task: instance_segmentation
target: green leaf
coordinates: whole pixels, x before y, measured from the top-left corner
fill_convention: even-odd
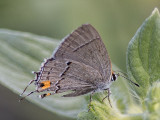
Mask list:
[[[146,19],[142,25],[138,30],[135,35],[130,42],[128,46],[127,55],[127,67],[128,73],[132,80],[136,81],[140,86],[139,88],[134,88],[134,89],[141,99],[143,101],[146,96],[147,92],[147,91],[152,84],[160,78],[160,16],[157,8],[155,8],[151,15]]]
[[[44,58],[47,58],[51,56],[54,49],[59,43],[58,41],[53,39],[41,36],[39,36],[27,33],[8,30],[4,29],[0,29],[0,77],[0,83],[10,89],[14,92],[18,94],[22,93],[22,92],[30,80],[34,79],[34,75],[30,73],[32,72],[30,71],[38,71],[40,67],[40,65],[43,61]],[[28,100],[52,112],[63,115],[64,116],[75,118],[77,115],[86,104],[86,102],[83,96],[81,97],[76,97],[71,99],[69,98],[63,98],[58,96],[58,95],[54,96],[50,96],[46,98],[42,99],[38,98],[36,93],[26,98],[28,99]],[[31,85],[27,90],[25,94],[25,95],[34,90],[35,90],[35,85]]]
[[[147,98],[145,102],[145,104],[147,109],[146,113],[148,114],[144,114],[147,116],[145,117],[151,120],[158,120],[160,117],[159,110],[160,112],[160,93],[159,95],[160,89],[160,82],[158,82],[160,81],[156,82],[150,87],[148,92],[147,94]]]

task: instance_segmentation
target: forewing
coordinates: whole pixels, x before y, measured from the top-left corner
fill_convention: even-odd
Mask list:
[[[82,63],[73,60],[65,59],[58,60],[56,59],[48,59],[47,61],[42,68],[38,77],[37,87],[38,87],[37,89],[39,92],[48,90],[57,93],[65,92],[69,90],[76,91],[72,94],[66,95],[67,97],[72,96],[76,96],[80,95],[85,94],[92,91],[97,89],[96,82],[96,80],[98,83],[98,80],[102,79],[102,77],[99,73],[98,71],[91,67]],[[49,87],[44,89],[44,86],[41,85],[45,82],[43,81],[47,81],[51,82],[51,86],[50,84]],[[95,82],[93,82],[94,80]]]
[[[99,73],[103,76],[103,80],[108,81],[110,80],[111,74],[111,62],[104,44],[101,39],[97,31],[89,24],[84,24],[86,25],[83,25],[74,31],[64,39],[64,40],[55,52],[54,51],[53,57],[56,59],[68,59],[73,60],[78,62],[83,63],[90,66],[95,69],[99,71]]]

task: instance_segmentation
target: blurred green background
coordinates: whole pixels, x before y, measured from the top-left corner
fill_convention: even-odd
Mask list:
[[[112,61],[117,66],[124,71],[126,71],[126,51],[128,43],[135,33],[138,28],[146,18],[151,14],[152,10],[156,7],[160,8],[160,0],[136,0],[132,1],[128,0],[78,0],[80,1],[72,0],[0,0],[0,28],[5,28],[14,30],[23,31],[45,36],[51,37],[60,40],[72,31],[78,27],[85,23],[89,23],[93,25],[97,30],[100,34],[106,46]],[[6,88],[0,85],[0,119],[9,120],[33,120],[37,119],[42,120],[67,120],[61,116],[56,115],[42,109],[31,103],[26,100],[20,103],[18,102],[19,96],[14,94]]]

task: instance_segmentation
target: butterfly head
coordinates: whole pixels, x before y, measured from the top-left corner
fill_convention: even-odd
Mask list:
[[[118,74],[116,74],[112,73],[111,80],[112,81],[116,81],[118,76]]]

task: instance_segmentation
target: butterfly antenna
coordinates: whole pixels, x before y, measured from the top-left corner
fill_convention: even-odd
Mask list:
[[[116,72],[124,74],[126,76],[128,76],[128,74],[124,72],[120,71],[116,71]]]
[[[118,73],[117,75],[122,77],[130,81],[130,82],[138,87],[140,87],[139,84],[138,84],[134,82],[128,78]],[[129,75],[123,72],[119,71],[117,72],[119,72],[127,76]]]

